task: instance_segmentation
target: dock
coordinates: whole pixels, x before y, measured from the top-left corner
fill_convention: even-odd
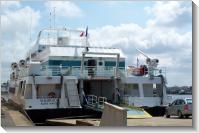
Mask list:
[[[88,118],[86,119],[50,119],[46,120],[46,124],[50,126],[99,126],[100,122],[100,119],[96,119]]]
[[[149,117],[147,118],[126,118],[126,125],[124,126],[135,126],[133,127],[140,126],[166,126],[183,126],[192,127],[192,117],[190,117],[187,119],[180,119],[177,117],[166,118],[164,117]],[[109,114],[111,112],[112,115],[103,115],[107,117],[97,118],[89,118],[89,116],[86,117],[88,118],[61,118],[47,119],[43,125],[48,126],[102,126],[101,123],[103,118],[106,122],[113,122],[116,124],[114,119],[116,118],[113,116],[117,116],[118,118],[118,115],[114,115],[114,112],[110,111],[110,109],[108,110]],[[3,104],[2,103],[1,114],[1,126],[4,128],[14,127],[21,126],[25,127],[28,126],[28,127],[33,126],[38,126],[40,125],[36,125],[29,120],[25,115],[16,109],[11,106]]]
[[[1,109],[1,126],[5,128],[8,127],[24,126],[22,127],[27,126],[34,126],[34,125],[24,114],[17,110],[13,108],[9,107],[9,105],[5,106],[7,105],[2,104]]]

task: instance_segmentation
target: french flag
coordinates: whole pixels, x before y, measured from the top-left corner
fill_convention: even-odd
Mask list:
[[[80,34],[80,37],[84,37],[82,36],[88,37],[88,26],[87,26],[86,30],[86,34],[83,30]]]

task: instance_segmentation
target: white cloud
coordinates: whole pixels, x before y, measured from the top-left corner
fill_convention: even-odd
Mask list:
[[[3,77],[3,81],[9,79],[9,70],[11,62],[15,62],[19,59],[23,58],[27,51],[27,47],[31,46],[30,45],[29,39],[30,31],[30,24],[33,32],[37,26],[38,26],[40,17],[40,12],[34,10],[28,6],[22,7],[20,3],[21,2],[8,2],[4,3],[3,1],[3,6],[2,10],[3,10],[1,17],[1,43],[2,41],[1,50],[1,56],[2,70],[5,70],[1,73]]]
[[[26,7],[15,10],[9,10],[5,11],[3,15],[2,16],[2,32],[4,37],[8,37],[12,35],[12,37],[18,37],[22,32],[22,35],[28,33],[30,29],[30,24],[33,29],[38,25],[38,21],[40,17],[40,13],[37,11],[35,11],[29,7]]]
[[[188,6],[182,2],[167,2],[163,4],[162,2],[157,2],[154,6],[144,9],[154,18],[147,21],[148,25],[144,27],[134,23],[122,24],[117,26],[113,26],[109,25],[93,29],[89,29],[90,38],[90,42],[92,46],[111,46],[121,48],[127,56],[127,61],[128,65],[136,64],[136,58],[139,57],[141,63],[145,63],[144,57],[135,50],[135,47],[138,47],[152,57],[159,58],[160,62],[160,66],[167,66],[167,74],[168,82],[172,85],[178,82],[177,85],[184,85],[184,81],[188,76],[190,80],[185,80],[187,84],[191,85],[192,75],[191,76],[192,68],[192,33],[191,29],[187,29],[182,32],[178,31],[184,29],[186,25],[191,25],[191,4]],[[2,20],[3,42],[4,44],[2,48],[3,61],[6,72],[8,71],[5,66],[9,67],[9,63],[13,61],[23,57],[22,55],[27,51],[26,47],[30,48],[29,46],[28,37],[30,14],[32,14],[32,32],[36,26],[37,27],[40,16],[40,12],[36,11],[29,7],[23,7],[22,9],[20,3],[14,3],[12,4],[7,4],[4,9]],[[46,9],[53,11],[53,8],[56,7],[56,16],[61,17],[74,18],[82,16],[82,10],[74,4],[70,2],[66,1],[62,1],[52,2],[50,1],[45,4]],[[188,21],[182,21],[185,17]],[[12,10],[14,6],[15,10]]]
[[[20,7],[20,2],[18,1],[2,1],[1,4],[1,8],[4,9],[8,8],[9,7]]]
[[[147,7],[145,8],[146,12],[150,15],[153,15],[154,19],[149,20],[148,22],[148,26],[170,26],[168,27],[175,26],[185,26],[185,24],[189,24],[191,22],[192,12],[192,7],[190,6],[184,6],[189,2],[175,1],[171,1],[167,2],[156,2],[156,4],[152,7]],[[191,1],[189,4],[191,5]]]
[[[161,2],[157,2],[154,7],[149,9],[155,16],[155,18],[148,21],[154,21],[153,26],[149,25],[143,27],[137,24],[133,23],[123,24],[116,26],[105,26],[91,30],[89,30],[90,36],[90,41],[91,45],[97,46],[101,45],[102,46],[111,46],[121,48],[127,56],[127,65],[136,65],[136,58],[138,57],[143,64],[145,61],[144,57],[135,50],[135,47],[139,48],[152,57],[160,59],[159,67],[167,67],[167,76],[169,85],[174,85],[175,82],[179,85],[186,85],[183,81],[187,75],[189,78],[189,84],[186,84],[191,86],[192,76],[192,33],[191,28],[188,30],[183,30],[187,32],[179,32],[179,30],[183,29],[185,25],[191,25],[191,22],[187,23],[182,23],[182,27],[177,27],[174,25],[168,26],[168,23],[172,22],[179,23],[181,26],[181,22],[178,18],[185,15],[190,7],[184,7],[182,2],[169,2],[165,5],[162,5],[158,8]],[[173,17],[168,20],[164,18],[160,18],[163,13],[165,17]],[[170,81],[175,78],[178,81]],[[170,5],[173,7],[165,8]]]
[[[69,1],[49,1],[45,3],[45,7],[46,7],[48,12],[53,12],[55,7],[56,17],[63,17],[72,18],[81,17],[83,14],[82,10],[76,5],[73,3]]]

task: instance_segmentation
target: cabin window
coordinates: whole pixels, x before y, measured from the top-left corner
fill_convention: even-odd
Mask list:
[[[26,87],[24,97],[26,99],[32,99],[32,85],[31,84],[27,84]]]
[[[161,88],[162,88],[161,85],[162,84],[154,84],[156,85],[153,89],[154,98],[155,97],[160,97],[164,94],[162,94],[163,92]]]
[[[100,61],[98,64],[100,66],[104,65],[102,64],[104,63]]]
[[[153,97],[154,96],[153,91],[153,84],[143,84],[143,87],[144,97]]]
[[[105,66],[110,67],[115,67],[116,65],[116,61],[105,61]],[[119,67],[125,67],[125,62],[124,61],[120,61],[119,63]]]
[[[84,66],[87,66],[87,61],[84,61]]]
[[[23,86],[23,81],[20,81],[18,90],[17,95],[21,95],[21,93]]]
[[[22,86],[21,95],[24,96],[25,87],[26,81],[24,81]]]
[[[81,61],[79,60],[69,60],[71,61],[67,60],[68,61],[62,60],[49,60],[49,63],[47,63],[51,66],[60,66],[61,63],[63,67],[64,66],[71,66],[69,67],[74,66],[81,66]]]
[[[139,89],[138,84],[126,84],[125,87],[125,93],[124,91],[125,95],[127,95],[135,97],[139,97],[140,96],[139,91]]]
[[[68,98],[68,93],[67,86],[68,85],[64,84],[65,93],[65,97]]]

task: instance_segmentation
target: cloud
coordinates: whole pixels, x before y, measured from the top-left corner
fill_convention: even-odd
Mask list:
[[[10,66],[11,62],[15,62],[24,57],[27,51],[27,47],[30,47],[29,36],[30,38],[30,24],[33,32],[37,26],[38,26],[40,17],[40,12],[38,11],[33,10],[32,8],[28,6],[22,7],[22,5],[18,2],[3,2],[3,5],[1,17],[1,56],[2,70],[5,70],[1,73],[4,78],[2,79],[5,80],[9,79]]]
[[[31,28],[33,28],[33,29],[38,25],[38,21],[40,17],[40,13],[37,11],[35,11],[29,7],[26,7],[15,10],[6,10],[2,16],[2,33],[4,38],[10,38],[17,37],[17,38],[22,34],[27,34],[29,32],[30,28],[30,24],[31,24]]]
[[[192,20],[192,7],[190,6],[186,6],[188,2],[189,3],[188,5],[191,5],[191,1],[190,3],[189,2],[175,1],[171,1],[169,2],[156,2],[154,6],[152,7],[146,7],[145,10],[148,14],[153,16],[155,18],[148,21],[148,23],[149,26],[160,26],[177,27],[186,26],[186,24],[190,24]]]
[[[179,75],[185,74],[184,77],[189,76],[191,81],[192,65],[192,36],[191,31],[184,33],[179,33],[175,30],[172,29],[165,32],[160,28],[157,30],[152,30],[151,31],[149,27],[145,27],[145,28],[133,23],[128,24],[124,24],[117,26],[105,26],[100,28],[94,29],[89,31],[90,35],[90,44],[93,46],[105,46],[121,48],[127,57],[127,65],[136,65],[136,58],[138,57],[141,63],[145,63],[145,57],[141,54],[135,49],[136,47],[142,50],[151,57],[160,59],[159,67],[166,67],[167,71],[167,78],[171,80],[171,75],[175,77],[178,81],[177,80],[177,85],[185,85],[183,81],[185,78],[178,79]],[[169,85],[176,83],[172,81]],[[191,82],[190,83],[186,85],[191,85]],[[170,74],[174,73],[177,75]]]
[[[114,26],[110,25],[89,29],[90,38],[89,39],[91,46],[108,46],[120,48],[123,50],[127,57],[127,65],[136,65],[136,58],[138,57],[141,63],[145,63],[145,57],[138,52],[135,48],[136,47],[142,50],[150,56],[160,60],[159,67],[167,67],[167,76],[169,85],[191,85],[192,77],[192,33],[191,28],[186,28],[186,26],[191,26],[191,3],[186,5],[186,2],[157,2],[151,7],[146,7],[145,11],[152,17],[148,20],[146,20],[147,26],[142,26],[135,23],[126,23]],[[22,7],[19,2],[14,3],[4,4],[2,20],[3,45],[1,49],[2,61],[4,73],[3,75],[7,75],[9,72],[8,68],[10,63],[23,57],[23,56],[27,51],[26,47],[30,48],[28,39],[29,37],[29,30],[30,14],[32,14],[32,32],[40,24],[39,21],[41,15],[40,11],[33,10],[30,6]],[[73,3],[66,1],[49,1],[45,3],[46,11],[49,10],[53,11],[53,8],[56,7],[56,17],[76,18],[83,16],[83,11]]]
[[[47,12],[53,12],[54,10],[55,7],[56,17],[60,17],[75,18],[83,16],[83,11],[75,4],[69,1],[49,1],[45,3],[45,6],[47,10]]]
[[[190,7],[184,7],[182,2],[176,3],[168,2],[168,4],[158,8],[157,5],[160,6],[160,2],[157,2],[154,7],[150,8],[156,18],[147,21],[147,23],[154,21],[153,26],[149,25],[145,27],[134,23],[122,24],[117,26],[113,26],[109,25],[90,30],[89,29],[90,37],[90,41],[91,45],[98,46],[105,46],[121,48],[127,57],[127,65],[136,65],[136,60],[137,56],[140,60],[140,63],[145,63],[145,57],[138,52],[135,48],[136,47],[142,50],[146,53],[151,57],[157,58],[160,60],[159,67],[166,67],[167,71],[167,77],[169,80],[169,85],[174,85],[175,82],[177,85],[186,85],[185,82],[184,81],[187,75],[189,78],[189,84],[186,84],[191,86],[192,76],[192,33],[191,28],[182,32],[178,31],[181,30],[187,25],[191,26],[191,22],[182,22],[179,18],[182,16],[186,16],[187,12]],[[168,21],[163,18],[164,20],[160,20],[162,15],[169,17],[173,17]],[[173,23],[175,23],[183,26],[179,27],[175,25],[168,26]],[[178,81],[174,82],[170,80],[175,77]],[[170,5],[172,6],[166,11],[166,7]],[[159,13],[155,13],[155,11],[159,11]],[[176,13],[170,13],[174,11]],[[163,13],[166,12],[166,14]]]
[[[1,7],[2,9],[6,9],[10,7],[12,7],[16,8],[20,7],[20,2],[18,1],[2,1],[1,3]]]

